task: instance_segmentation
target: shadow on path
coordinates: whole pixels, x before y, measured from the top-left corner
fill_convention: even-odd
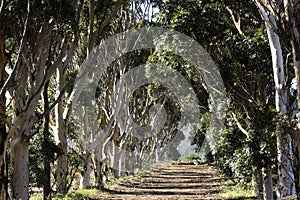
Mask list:
[[[106,189],[106,191],[109,195],[99,199],[139,199],[137,200],[146,199],[224,199],[219,195],[225,187],[222,187],[229,184],[223,179],[215,176],[215,168],[212,166],[202,164],[196,165],[179,165],[168,163],[164,163],[160,164],[157,164],[147,173],[138,178],[134,178],[126,181],[113,187],[114,190]]]

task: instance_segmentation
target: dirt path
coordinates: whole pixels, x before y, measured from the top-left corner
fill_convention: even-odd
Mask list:
[[[100,199],[139,199],[137,200],[146,199],[162,199],[160,200],[170,199],[224,199],[218,194],[222,191],[225,181],[215,176],[215,168],[211,166],[201,164],[197,165],[180,165],[168,163],[158,164],[150,171],[144,174],[140,177],[125,181],[123,183],[112,186],[113,190],[108,190],[109,194],[110,195],[101,197]]]

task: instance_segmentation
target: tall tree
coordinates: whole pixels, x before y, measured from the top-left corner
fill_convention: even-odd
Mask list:
[[[272,55],[274,76],[276,92],[276,107],[283,115],[287,115],[288,97],[288,87],[284,73],[285,70],[283,65],[282,48],[284,48],[287,52],[292,54],[293,58],[293,63],[297,87],[298,111],[300,104],[300,69],[299,65],[300,55],[300,45],[299,41],[300,21],[300,2],[287,0],[274,2],[269,1],[257,0],[256,2],[266,24]],[[293,131],[285,129],[286,134],[282,133],[278,140],[277,145],[279,153],[278,158],[279,179],[278,192],[277,194],[278,198],[284,197],[289,195],[293,195],[296,193],[294,175],[292,169],[291,157],[292,157],[291,148],[291,136],[297,144],[300,151],[299,130]],[[289,127],[295,130],[299,127],[300,118],[298,116],[298,123],[297,127]],[[289,61],[287,57],[287,64]],[[287,135],[288,132],[291,135]]]
[[[8,139],[8,133],[6,130],[6,100],[5,93],[4,91],[2,95],[0,98],[0,148],[0,188],[1,186],[0,193],[0,199],[7,199],[8,189],[7,165],[6,162],[6,150]],[[5,72],[5,68],[8,58],[8,56],[5,50],[5,28],[6,24],[0,19],[0,73],[0,88],[2,88],[3,87],[8,75],[6,71]]]
[[[28,199],[29,195],[28,154],[28,147],[30,140],[36,133],[32,128],[34,123],[44,116],[43,112],[39,117],[36,113],[36,108],[39,102],[44,85],[55,72],[56,68],[61,67],[63,63],[62,59],[67,55],[67,50],[69,39],[62,37],[59,43],[56,53],[57,57],[53,58],[48,56],[53,53],[51,48],[54,34],[53,28],[57,25],[60,18],[60,13],[58,9],[61,3],[55,2],[20,2],[16,1],[9,4],[5,4],[2,11],[6,14],[9,22],[15,22],[20,27],[11,26],[5,34],[11,38],[14,38],[15,43],[10,45],[16,47],[18,51],[17,56],[15,60],[11,60],[14,65],[11,74],[1,89],[1,96],[5,95],[6,91],[10,88],[13,102],[14,115],[9,130],[9,134],[7,138],[11,138],[10,146],[11,164],[12,186],[13,198],[20,199]],[[70,9],[65,14],[65,18],[59,22],[72,24]],[[11,16],[9,10],[19,17]],[[73,8],[65,5],[64,10]],[[18,85],[13,83],[23,83]],[[4,144],[3,148],[6,148]]]

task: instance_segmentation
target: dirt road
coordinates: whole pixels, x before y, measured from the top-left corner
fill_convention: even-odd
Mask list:
[[[163,200],[170,199],[181,199],[179,200],[188,199],[223,199],[219,194],[224,187],[225,181],[215,176],[215,168],[211,166],[202,164],[196,165],[189,165],[164,163],[162,164],[158,164],[150,171],[137,178],[125,181],[120,184],[111,186],[114,189],[108,190],[109,195],[101,197],[100,199],[122,199],[126,200],[131,199],[159,199]]]

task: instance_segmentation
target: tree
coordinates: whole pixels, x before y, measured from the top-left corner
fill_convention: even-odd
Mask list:
[[[276,92],[276,107],[283,115],[287,115],[288,97],[288,87],[284,71],[282,52],[282,45],[286,50],[287,52],[293,54],[293,62],[295,73],[295,77],[297,85],[298,97],[298,108],[300,104],[299,93],[300,89],[299,66],[300,53],[299,32],[299,9],[300,5],[298,1],[292,1],[287,0],[279,2],[261,1],[256,1],[259,9],[266,24],[266,28],[268,33],[270,46],[272,54],[274,76]],[[278,198],[284,197],[289,195],[293,195],[296,193],[294,176],[290,160],[292,156],[291,149],[291,136],[297,144],[299,150],[299,133],[284,130],[287,132],[282,134],[278,139],[277,144],[279,155],[278,154],[279,173]],[[287,57],[287,63],[289,62]],[[288,132],[291,135],[287,135]],[[298,123],[299,125],[299,118]]]
[[[156,1],[162,10],[169,10],[161,15],[164,25],[173,28],[191,36],[204,46],[218,64],[231,101],[229,106],[230,108],[226,119],[228,120],[227,127],[223,132],[224,142],[219,142],[220,148],[214,154],[217,161],[224,172],[227,171],[229,176],[234,177],[237,182],[245,185],[250,183],[252,178],[249,174],[255,174],[256,180],[263,180],[262,173],[263,168],[267,172],[265,180],[270,180],[265,185],[265,189],[268,194],[272,193],[272,181],[270,181],[272,174],[273,163],[270,162],[263,165],[260,153],[262,150],[259,143],[264,144],[275,138],[271,137],[272,131],[264,133],[264,129],[272,129],[264,126],[259,127],[255,126],[255,120],[260,108],[271,105],[275,102],[269,99],[272,95],[271,76],[272,72],[270,68],[262,69],[261,66],[270,64],[270,60],[265,53],[268,48],[264,31],[261,27],[262,21],[254,3],[247,1],[232,2],[228,1],[195,1],[192,4],[179,1]],[[204,117],[201,121],[201,130],[197,132],[194,142],[200,146],[207,131],[204,124],[209,122]],[[257,183],[257,188],[258,198],[263,198],[263,181]],[[264,154],[270,156],[270,160],[274,158],[273,154],[268,155],[268,151]],[[226,140],[230,141],[231,147],[228,146]],[[223,165],[222,160],[226,161],[227,165]],[[242,136],[235,136],[237,134]]]
[[[6,157],[6,150],[8,139],[8,133],[6,130],[6,100],[5,93],[3,93],[1,97],[0,108],[0,171],[0,185],[1,183],[0,199],[7,199],[8,187],[7,167],[6,162],[7,162]],[[3,87],[8,75],[5,69],[8,60],[8,56],[5,50],[5,26],[4,22],[0,20],[0,61],[1,59],[0,66],[0,85],[1,89]]]
[[[61,5],[57,2],[39,2],[31,3],[30,1],[26,2],[20,2],[16,1],[9,4],[3,4],[2,11],[8,23],[17,23],[20,27],[10,26],[6,33],[7,38],[14,39],[15,43],[11,40],[9,44],[12,49],[17,48],[18,52],[16,58],[9,61],[13,64],[11,74],[1,89],[1,96],[5,95],[6,91],[11,90],[11,94],[13,101],[14,116],[13,122],[10,122],[9,133],[4,143],[7,144],[9,138],[11,139],[10,148],[12,180],[13,198],[22,199],[29,199],[28,160],[28,147],[30,140],[39,130],[32,130],[33,125],[50,111],[36,115],[36,108],[39,102],[42,91],[45,84],[63,63],[61,60],[68,54],[68,45],[67,33],[64,38],[57,39],[60,48],[56,49],[57,57],[51,57],[54,53],[51,48],[54,35],[53,28],[57,25],[60,14],[57,8]],[[61,23],[73,25],[70,10],[64,10],[65,16]],[[69,9],[73,6],[64,6],[65,9]],[[3,145],[4,151],[6,151],[6,145]],[[16,86],[17,82],[23,83]],[[12,15],[14,12],[16,16]],[[11,14],[8,10],[12,11]],[[17,13],[15,10],[19,10]],[[41,12],[43,10],[46,12]]]

